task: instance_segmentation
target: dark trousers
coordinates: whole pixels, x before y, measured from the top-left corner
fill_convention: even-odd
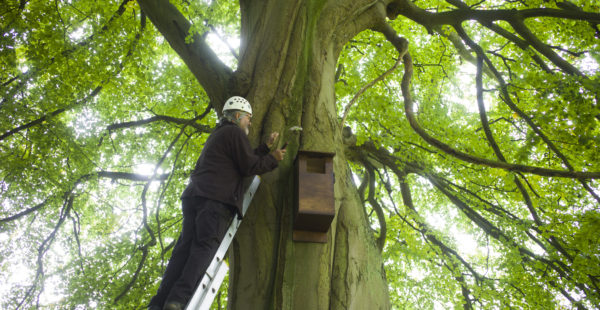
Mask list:
[[[150,301],[150,305],[156,305],[162,308],[166,301],[174,301],[186,304],[191,299],[197,284],[204,275],[226,232],[234,214],[233,208],[220,202],[200,197],[182,198],[183,221],[182,230],[166,268],[162,281],[156,294]]]

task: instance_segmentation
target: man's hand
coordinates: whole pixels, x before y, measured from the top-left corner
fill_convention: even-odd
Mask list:
[[[279,133],[277,132],[272,132],[267,142],[266,143],[269,149],[270,148],[271,148],[277,139],[279,135]]]
[[[283,159],[286,153],[286,149],[277,149],[273,151],[272,150],[271,155],[278,161],[284,160]]]

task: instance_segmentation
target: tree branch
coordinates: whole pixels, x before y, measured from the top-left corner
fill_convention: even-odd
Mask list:
[[[168,178],[171,174],[164,174],[148,176],[134,173],[123,172],[105,171],[98,171],[98,172],[87,174],[82,176],[75,182],[75,186],[76,186],[94,176],[115,180],[119,180],[119,179],[132,181],[147,182],[155,180],[164,180]],[[4,218],[0,219],[0,223],[5,223],[16,220],[31,213],[39,210],[47,205],[53,196],[47,198],[41,203],[33,207],[27,209],[14,215]],[[72,190],[65,193],[65,195]]]
[[[572,65],[557,54],[549,47],[540,41],[530,30],[525,24],[522,18],[517,15],[509,20],[509,22],[515,31],[520,35],[539,52],[545,56],[553,63],[558,67],[568,74],[580,76],[584,76],[584,74]]]
[[[35,277],[33,282],[21,300],[17,308],[17,309],[21,307],[25,302],[33,293],[37,284],[44,276],[44,268],[43,259],[46,253],[50,248],[55,238],[58,231],[68,216],[71,209],[73,205],[74,196],[72,192],[65,193],[65,201],[61,210],[59,218],[51,233],[46,237],[38,248],[37,263],[37,268]],[[43,283],[42,286],[39,293],[43,292]]]
[[[528,125],[546,144],[551,151],[560,159],[570,172],[575,172],[574,168],[564,154],[562,154],[551,140],[541,131],[540,127],[536,125],[530,117],[520,109],[517,106],[512,100],[508,91],[508,86],[493,64],[485,54],[482,48],[473,41],[459,25],[455,28],[461,37],[481,58],[485,60],[487,66],[493,73],[500,85],[504,101],[509,107],[513,111],[518,114],[521,118],[525,120]],[[584,177],[576,177],[590,195],[596,199],[600,204],[600,198],[590,186],[586,182]]]
[[[96,87],[93,91],[84,98],[69,105],[65,107],[56,110],[48,114],[44,115],[37,119],[25,124],[21,125],[6,132],[0,136],[0,141],[1,141],[19,132],[30,128],[40,124],[49,119],[54,117],[79,105],[85,104],[93,98],[102,90],[103,86],[101,85]]]
[[[506,220],[513,221],[524,227],[524,232],[545,251],[549,253],[545,245],[527,229],[531,228],[540,235],[545,235],[536,226],[532,226],[501,208],[496,208],[473,193],[439,177],[426,172],[421,164],[407,162],[390,154],[384,148],[376,148],[372,143],[368,142],[360,146],[350,146],[349,151],[360,153],[353,158],[370,157],[393,170],[399,180],[404,203],[407,207],[412,205],[412,198],[407,194],[408,190],[403,183],[406,173],[415,173],[426,178],[475,224],[486,233],[507,246],[515,247],[520,254],[522,261],[533,268],[541,275],[547,273],[546,267],[536,267],[527,262],[532,259],[555,271],[561,277],[567,279],[583,291],[590,292],[585,284],[575,279],[573,272],[569,266],[556,258],[548,259],[543,256],[537,255],[521,245],[519,241],[514,239],[493,224],[457,196],[452,193],[450,188],[442,183],[447,183],[474,196],[485,204],[492,206],[495,210],[484,209]],[[544,238],[572,263],[572,258],[553,235]],[[413,227],[417,232],[422,229]],[[591,275],[586,275],[591,278]]]
[[[100,171],[96,173],[98,177],[109,178],[115,180],[120,179],[132,181],[147,182],[158,180],[164,180],[168,178],[171,174],[165,174],[155,175],[157,174],[149,175],[145,175],[133,173],[124,172],[104,171]]]
[[[191,24],[176,7],[167,0],[138,0],[139,5],[159,31],[160,31],[171,46],[179,55],[205,90],[212,102],[224,102],[227,95],[226,93],[230,79],[233,73],[231,69],[224,64],[205,42],[204,38],[197,34],[191,36],[191,44],[188,39]]]
[[[80,264],[81,272],[85,274],[85,270],[83,264],[83,255],[81,249],[81,244],[79,236],[81,228],[80,227],[80,218],[78,213],[74,210],[73,209],[73,213],[75,213],[75,217],[69,214],[70,219],[71,218],[73,226],[73,234],[75,238],[77,245],[77,249],[80,261],[79,260]]]
[[[507,211],[488,202],[466,188],[456,185],[445,179],[435,175],[428,173],[418,164],[407,163],[392,155],[386,150],[382,148],[376,148],[370,141],[358,147],[354,147],[353,149],[359,148],[366,153],[355,157],[371,157],[393,170],[399,179],[403,179],[406,172],[415,173],[430,180],[430,182],[450,199],[474,223],[481,228],[488,234],[490,234],[495,231],[500,233],[491,236],[497,239],[499,238],[508,239],[502,232],[481,215],[455,195],[451,194],[449,188],[442,183],[446,183],[474,197],[484,204],[484,210],[501,218],[515,223],[525,229],[525,233],[545,251],[548,252],[546,245],[527,230],[532,229],[540,235],[544,235],[537,226],[532,225]],[[571,262],[573,261],[572,255],[567,252],[560,244],[560,240],[551,234],[547,237],[544,237],[553,247]],[[534,254],[523,248],[522,253],[530,256]],[[567,269],[566,265],[559,261],[555,262]],[[512,242],[511,245],[517,245],[517,242]],[[401,171],[399,165],[403,167]]]
[[[399,58],[392,67],[367,84],[362,87],[353,97],[347,105],[345,106],[343,116],[340,125],[343,129],[348,114],[350,109],[354,104],[359,97],[368,89],[374,85],[378,82],[382,80],[391,73],[396,70],[401,61],[401,58]]]
[[[477,57],[476,86],[476,95],[480,118],[485,135],[487,140],[500,162],[507,162],[503,154],[495,140],[491,131],[487,116],[483,99],[483,90],[482,73],[483,61],[482,57]],[[513,175],[513,180],[521,193],[528,209],[535,222],[539,226],[543,225],[533,205],[533,203],[526,189],[516,175]]]
[[[432,27],[433,30],[440,35],[446,38],[450,41],[457,51],[460,56],[461,57],[468,62],[474,65],[476,64],[476,58],[468,50],[456,32],[444,31],[440,25],[437,25]],[[487,68],[484,68],[486,74],[492,76],[491,72],[487,72]]]
[[[584,76],[581,72],[554,52],[549,46],[541,42],[524,24],[524,20],[528,18],[549,17],[578,20],[593,22],[600,22],[600,14],[591,12],[554,9],[547,8],[516,10],[473,10],[464,3],[458,0],[449,2],[460,8],[448,12],[434,13],[429,12],[417,6],[409,0],[397,0],[388,5],[388,16],[392,19],[401,14],[423,25],[431,32],[435,26],[444,25],[459,25],[466,20],[476,20],[485,26],[514,42],[524,50],[530,45],[567,73],[575,75]],[[499,20],[507,21],[525,40],[519,38],[493,23]],[[539,57],[533,56],[535,61],[545,70],[550,71]]]
[[[348,151],[356,154],[351,155],[352,158],[370,157],[391,169],[397,176],[402,181],[407,173],[415,173],[426,178],[475,224],[480,228],[488,235],[499,241],[507,246],[514,247],[520,254],[523,263],[528,263],[532,259],[541,263],[546,267],[538,267],[530,265],[538,273],[545,275],[548,271],[543,268],[549,268],[556,272],[559,276],[567,279],[583,291],[590,292],[585,284],[574,279],[573,272],[569,266],[556,258],[548,259],[543,256],[537,255],[521,245],[521,243],[505,233],[499,228],[480,214],[457,196],[451,193],[451,191],[444,183],[448,183],[448,181],[426,172],[426,170],[421,164],[417,163],[408,162],[389,154],[386,149],[376,148],[372,143],[368,142],[360,146],[349,146]],[[526,234],[543,249],[547,252],[546,247],[539,239],[534,236],[526,229],[531,226],[517,218],[513,215],[505,211],[506,214],[493,213],[507,220],[515,221],[521,225],[525,224],[524,226]],[[572,261],[571,255],[562,248],[555,237],[551,235],[545,239],[570,261]],[[412,200],[406,199],[406,195],[403,194],[404,204],[412,203]],[[543,234],[536,226],[530,227],[542,236]],[[401,185],[401,191],[406,191]]]
[[[38,210],[42,208],[48,203],[50,198],[47,198],[47,199],[33,207],[27,209],[14,215],[4,218],[0,219],[0,223],[5,223],[16,220],[22,217]]]
[[[109,79],[106,79],[85,97],[72,103],[66,107],[60,108],[48,114],[42,116],[37,119],[25,124],[21,125],[6,132],[0,136],[0,141],[19,132],[35,126],[41,124],[46,121],[78,106],[86,104],[99,94]],[[123,60],[119,63],[118,68],[114,75],[116,75],[123,70],[125,62],[129,59],[138,43],[145,28],[145,17],[142,15],[141,22],[141,28],[134,38],[130,48],[126,54]],[[125,0],[122,5],[126,4],[129,0]]]
[[[589,288],[578,279],[574,279],[571,267],[555,258],[548,259],[542,256],[536,254],[523,246],[518,242],[514,240],[497,227],[484,218],[460,199],[448,191],[443,185],[433,178],[429,178],[430,182],[439,190],[470,219],[490,236],[505,244],[518,249],[522,259],[525,263],[528,257],[533,259],[543,264],[557,273],[561,277],[570,281],[576,286],[587,294],[589,293]],[[537,269],[538,273],[542,271],[540,267],[532,266],[532,268]],[[543,274],[546,274],[545,269]]]
[[[376,169],[372,165],[365,161],[363,163],[368,172],[369,184],[369,191],[368,195],[367,200],[373,208],[377,216],[380,227],[380,232],[379,236],[376,240],[377,247],[381,253],[385,245],[386,238],[387,232],[387,225],[382,207],[381,206],[375,197],[376,186],[375,184],[376,179],[374,170]]]
[[[455,251],[439,240],[431,231],[426,224],[419,221],[416,221],[420,228],[412,227],[420,232],[426,241],[430,242],[440,249],[444,255],[450,259],[450,265],[444,264],[452,274],[454,278],[461,284],[461,291],[465,300],[464,309],[472,309],[471,301],[469,297],[470,291],[462,275],[456,275],[461,273],[459,272],[457,264],[453,261],[453,258],[458,260],[473,276],[479,282],[482,278],[472,267],[469,263],[465,260]],[[404,172],[396,176],[399,178],[402,198],[404,205],[411,210],[411,212],[417,213],[416,209],[414,206],[410,189],[406,181]]]
[[[172,123],[184,125],[187,124],[192,127],[196,128],[199,132],[210,133],[212,129],[208,126],[189,121],[194,121],[198,118],[190,119],[185,119],[179,118],[163,115],[157,115],[152,117],[145,119],[134,121],[125,122],[114,124],[109,125],[106,129],[110,131],[117,129],[137,127],[145,125],[151,123],[159,121],[164,121]]]
[[[139,275],[146,260],[148,255],[148,249],[150,245],[151,244],[146,244],[141,248],[142,254],[142,256],[132,277],[125,287],[118,296],[114,299],[113,303],[116,304],[120,299],[126,295],[128,291],[132,288]]]
[[[147,257],[149,251],[148,249],[157,244],[156,236],[153,230],[148,223],[148,212],[146,200],[146,195],[152,181],[148,181],[144,187],[141,195],[143,215],[142,221],[144,229],[145,229],[150,237],[150,241],[141,248],[142,253],[142,257],[133,276],[125,287],[121,292],[114,300],[115,305],[122,297],[124,297],[133,286],[139,275]],[[192,119],[187,122],[181,129],[179,133],[176,137],[170,144],[160,160],[156,164],[150,180],[156,177],[159,168],[162,164],[176,143],[183,134],[187,126],[196,120]]]
[[[506,163],[482,158],[465,153],[455,149],[444,143],[434,138],[425,131],[418,123],[414,114],[412,97],[410,93],[410,81],[412,77],[412,60],[408,51],[403,58],[404,61],[405,73],[402,80],[401,86],[404,99],[405,113],[409,123],[415,132],[421,136],[425,141],[452,156],[458,159],[475,164],[512,171],[515,171],[540,175],[542,176],[571,178],[592,179],[600,178],[600,172],[589,172],[571,171],[557,170],[539,167]]]
[[[222,37],[214,26],[211,25],[209,26],[213,33],[227,46],[234,58],[239,60],[239,56],[237,52],[235,50],[229,43],[228,41],[227,41]]]
[[[126,5],[133,0],[123,0],[116,11],[97,33],[93,33],[83,40],[79,42],[72,48],[61,51],[60,54],[61,58],[68,58],[72,54],[82,48],[87,46],[94,38],[94,37],[107,31],[110,25],[126,11]],[[57,57],[56,56],[52,56],[47,64],[20,74],[12,78],[6,82],[2,83],[2,87],[4,87],[16,80],[21,79],[22,81],[9,92],[8,98],[12,98],[15,93],[24,86],[29,79],[34,77],[43,72],[42,69],[46,69],[53,64]],[[19,7],[22,10],[26,1],[22,1],[23,5]]]
[[[179,157],[184,148],[192,137],[190,134],[182,144],[174,158],[170,176],[168,178],[163,190],[160,195],[155,214],[157,237],[160,245],[161,251],[165,250],[162,238],[160,215],[160,212],[162,201],[168,188],[176,169],[176,165],[179,159]],[[210,104],[209,107],[210,109]]]
[[[541,17],[549,17],[596,22],[600,22],[600,14],[591,12],[577,11],[546,8],[526,9],[521,10],[509,9],[487,10],[476,10],[462,7],[455,10],[437,13],[431,13],[417,6],[411,0],[397,0],[390,3],[387,8],[387,14],[389,19],[395,19],[398,15],[402,15],[413,20],[429,29],[436,25],[456,25],[468,20],[476,20],[482,23],[488,23],[499,20],[509,21],[516,18],[523,19]]]

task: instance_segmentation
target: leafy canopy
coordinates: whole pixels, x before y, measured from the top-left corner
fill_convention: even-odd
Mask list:
[[[344,125],[347,153],[377,243],[382,250],[393,307],[398,309],[447,308],[596,308],[600,301],[600,192],[597,179],[600,171],[599,46],[599,14],[600,6],[594,1],[430,1],[388,1],[389,29],[363,31],[348,42],[339,58],[335,86],[340,125]],[[153,293],[180,228],[179,195],[207,135],[217,120],[207,96],[189,70],[132,1],[8,1],[1,10],[0,77],[0,237],[1,299],[2,308],[26,307],[76,308],[139,308]],[[239,6],[231,1],[172,1],[193,24],[192,33],[207,34],[213,46],[221,44],[220,54],[235,68],[238,50],[220,41],[239,37]],[[405,50],[387,41],[398,33],[409,43]]]

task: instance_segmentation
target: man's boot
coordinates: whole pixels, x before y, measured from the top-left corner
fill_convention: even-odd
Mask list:
[[[184,310],[184,307],[185,305],[181,303],[173,301],[169,302],[168,302],[164,305],[163,310]]]

